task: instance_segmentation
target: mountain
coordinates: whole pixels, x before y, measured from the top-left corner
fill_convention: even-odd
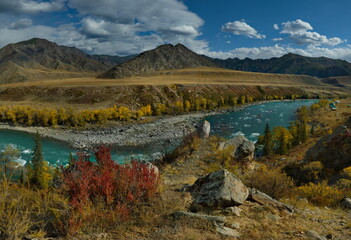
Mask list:
[[[214,63],[215,62],[224,68],[235,70],[269,73],[298,74],[308,75],[323,78],[339,76],[347,76],[351,75],[351,63],[344,60],[337,60],[324,57],[313,58],[311,57],[307,57],[295,54],[289,53],[279,58],[263,59],[259,59],[255,60],[248,58],[242,60],[238,58],[229,58],[225,60],[218,59],[214,59]]]
[[[33,39],[12,44],[6,46],[0,50],[0,83],[19,82],[35,80],[64,78],[94,76],[98,73],[105,72],[117,63],[124,61],[124,58],[116,56],[91,56],[76,48],[72,47],[60,46],[45,39],[33,38]]]
[[[107,72],[97,77],[102,78],[121,78],[142,75],[146,75],[156,71],[200,67],[218,67],[218,65],[208,58],[204,56],[199,55],[193,52],[181,44],[173,45],[169,44],[165,44],[160,46],[155,49],[148,51],[142,53],[136,57],[120,64],[116,66]]]
[[[133,58],[137,56],[138,55],[131,55],[123,57],[119,56],[101,55],[91,55],[90,58],[102,63],[109,67],[109,69],[110,69],[115,66],[115,65],[120,64]]]

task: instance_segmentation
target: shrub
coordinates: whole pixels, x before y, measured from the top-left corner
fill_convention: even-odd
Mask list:
[[[69,232],[76,232],[82,228],[94,228],[98,225],[105,229],[109,227],[113,228],[117,224],[126,220],[130,214],[135,205],[149,200],[156,192],[159,181],[159,174],[152,168],[148,165],[134,161],[130,164],[120,165],[113,161],[111,157],[109,148],[103,146],[98,148],[95,154],[97,162],[91,162],[86,154],[78,154],[78,158],[72,160],[72,164],[66,169],[63,169],[64,188],[68,195],[70,202],[74,209],[69,222]]]
[[[53,190],[48,191],[46,190],[31,189],[19,184],[11,183],[5,179],[0,182],[0,239],[22,239],[29,236],[38,236],[45,237],[45,235],[55,236],[65,234],[63,226],[67,219],[67,215],[70,208],[67,200],[64,196]]]
[[[311,202],[317,205],[324,206],[332,206],[337,204],[341,201],[344,196],[341,190],[340,190],[335,186],[329,186],[326,181],[321,183],[310,183],[306,185],[301,186],[297,188],[297,193],[301,196],[306,198]]]
[[[243,178],[245,185],[251,188],[255,188],[263,192],[276,199],[279,199],[283,197],[286,197],[292,194],[292,189],[294,186],[293,180],[289,177],[285,173],[278,169],[269,169],[267,166],[263,165],[258,168],[251,172],[250,172],[243,176]]]

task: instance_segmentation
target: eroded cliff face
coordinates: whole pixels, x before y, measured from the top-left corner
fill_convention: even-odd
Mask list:
[[[307,162],[320,161],[325,168],[329,168],[338,171],[343,169],[351,165],[351,116],[345,123],[344,125],[340,126],[334,130],[332,134],[327,135],[322,138],[311,148],[307,152],[304,161]]]

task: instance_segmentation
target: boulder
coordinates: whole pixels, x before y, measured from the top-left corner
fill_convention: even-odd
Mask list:
[[[239,178],[225,169],[224,169],[219,171],[211,173],[204,177],[197,179],[195,183],[191,186],[190,186],[188,190],[193,197],[193,201],[191,207],[191,209],[195,211],[204,209],[216,209],[223,208],[240,205],[244,203],[249,195],[249,191]]]
[[[254,188],[253,188],[251,189],[250,190],[249,199],[262,205],[275,208],[279,210],[284,210],[290,212],[294,212],[293,208],[276,200],[264,193]]]
[[[202,125],[197,128],[198,136],[202,139],[207,139],[209,137],[210,133],[210,124],[209,122],[205,120]]]
[[[326,240],[326,238],[319,235],[316,231],[312,230],[310,230],[306,232],[305,235],[308,238],[312,240]]]
[[[219,150],[223,150],[227,148],[229,148],[232,152],[231,156],[239,160],[249,161],[253,160],[254,156],[255,146],[254,142],[251,141],[241,135],[240,135],[233,138],[228,140],[229,141],[219,143],[219,147],[218,145]]]
[[[342,207],[347,208],[345,209],[350,209],[351,211],[351,199],[349,198],[344,198],[341,202]]]
[[[254,157],[255,145],[253,142],[246,139],[246,140],[241,143],[238,147],[235,152],[235,157],[242,160],[253,160]]]
[[[325,168],[330,168],[339,171],[351,165],[351,150],[350,152],[351,144],[351,116],[348,121],[344,125],[340,126],[334,130],[332,134],[323,137],[312,147],[306,152],[304,160],[305,163],[316,161],[320,161]]]

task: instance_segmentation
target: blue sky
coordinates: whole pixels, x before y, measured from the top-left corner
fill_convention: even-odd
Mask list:
[[[296,0],[292,1],[280,0],[148,0],[0,0],[0,46],[36,37],[45,38],[63,45],[74,46],[93,54],[127,55],[137,53],[154,48],[165,43],[181,43],[198,53],[220,58],[237,57],[263,58],[278,57],[290,52],[308,56],[323,56],[351,61],[351,13],[351,0]]]

